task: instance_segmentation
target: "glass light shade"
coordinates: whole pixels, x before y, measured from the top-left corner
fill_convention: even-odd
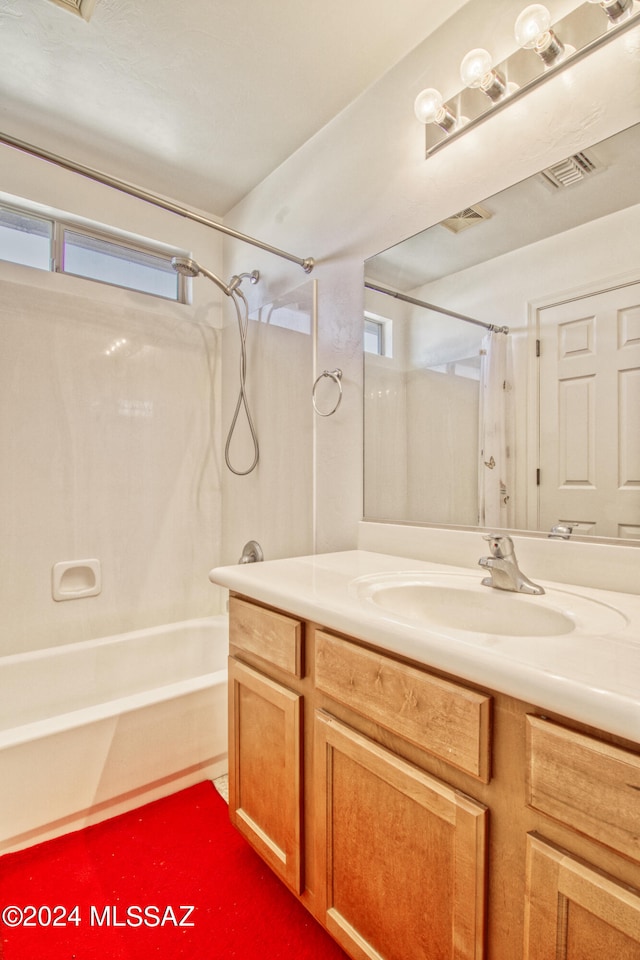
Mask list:
[[[468,53],[463,59],[460,66],[460,74],[463,84],[467,87],[476,88],[480,86],[482,80],[492,69],[493,64],[491,55],[488,51],[482,48],[475,48]]]
[[[437,89],[433,88],[426,88],[417,95],[414,105],[414,109],[416,116],[424,124],[437,122],[438,116],[442,110],[443,106],[443,97]]]
[[[543,4],[532,4],[524,9],[517,18],[514,31],[516,40],[520,47],[533,50],[539,37],[548,31],[551,24],[551,16],[549,11]]]

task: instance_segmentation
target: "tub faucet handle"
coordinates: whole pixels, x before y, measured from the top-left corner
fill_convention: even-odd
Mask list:
[[[254,540],[249,540],[244,546],[241,557],[238,562],[241,564],[263,561],[264,557],[262,549],[259,543]]]

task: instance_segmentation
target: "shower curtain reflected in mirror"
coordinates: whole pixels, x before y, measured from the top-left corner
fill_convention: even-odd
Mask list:
[[[479,402],[478,525],[486,527],[506,528],[513,525],[513,505],[512,500],[513,478],[513,461],[511,454],[513,447],[512,370],[509,335],[492,331],[483,338],[481,350]]]

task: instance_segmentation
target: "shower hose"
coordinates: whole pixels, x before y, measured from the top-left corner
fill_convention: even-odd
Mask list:
[[[225,462],[229,470],[237,476],[245,476],[253,471],[259,461],[259,449],[257,436],[247,399],[245,386],[246,380],[246,341],[248,326],[248,305],[245,297],[241,291],[237,289],[232,292],[230,297],[233,301],[236,313],[239,334],[240,348],[239,389],[236,405],[226,440],[225,449]],[[230,453],[230,447],[233,435],[235,431],[240,413],[243,407],[252,440],[254,456],[250,466],[244,470],[236,469],[231,462]]]

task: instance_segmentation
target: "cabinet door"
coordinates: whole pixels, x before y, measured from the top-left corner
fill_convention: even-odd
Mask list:
[[[298,895],[302,889],[301,848],[302,816],[301,791],[301,747],[302,697],[231,657],[229,663],[229,807],[231,821],[291,889]]]
[[[525,921],[525,960],[602,960],[609,957],[618,960],[640,960],[640,894],[595,870],[535,836],[528,836],[528,853],[527,899]]]
[[[354,958],[374,960],[479,960],[483,957],[486,843],[486,809],[323,712],[316,712],[317,842],[316,860],[320,865],[319,889],[322,915],[330,932]]]

